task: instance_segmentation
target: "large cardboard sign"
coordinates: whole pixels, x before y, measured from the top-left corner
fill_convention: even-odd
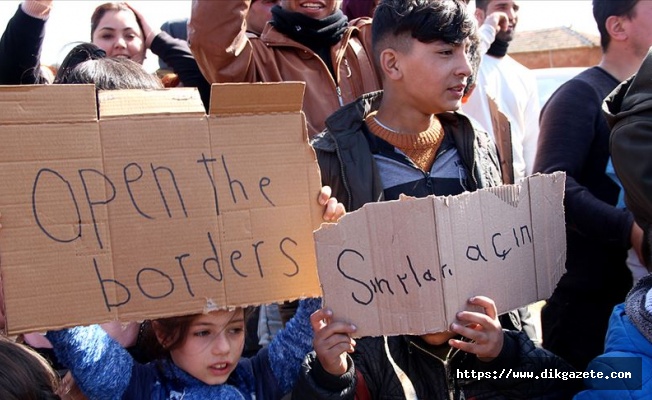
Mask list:
[[[521,186],[509,185],[446,197],[434,197],[368,204],[357,211],[348,214],[337,224],[325,224],[315,235],[319,274],[323,289],[325,304],[333,309],[336,316],[353,322],[358,328],[357,335],[366,336],[405,334],[420,334],[445,330],[454,319],[456,312],[467,308],[467,299],[476,295],[485,295],[495,300],[500,313],[549,297],[564,271],[566,249],[563,204],[565,176],[562,172],[549,175],[536,175],[526,179]]]
[[[316,200],[321,185],[315,155],[307,140],[305,118],[301,111],[304,83],[284,84],[230,84],[213,86],[210,116],[206,116],[195,89],[180,89],[156,91],[106,91],[96,96],[93,86],[56,85],[0,88],[0,210],[2,217],[0,235],[0,265],[6,305],[7,326],[10,334],[116,320],[126,321],[201,312],[207,310],[320,295],[312,233],[320,224],[322,210]]]

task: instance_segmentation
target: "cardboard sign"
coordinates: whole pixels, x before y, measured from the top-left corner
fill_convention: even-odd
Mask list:
[[[416,334],[446,330],[458,311],[468,308],[467,301],[471,296],[484,295],[494,299],[500,313],[520,307],[549,297],[564,271],[566,249],[563,204],[565,173],[528,177],[521,186],[509,185],[446,197],[433,197],[367,204],[359,210],[348,214],[336,224],[325,224],[315,234],[319,273],[325,304],[332,308],[336,316],[352,322],[358,327],[357,336]]]
[[[99,118],[94,86],[84,85],[0,87],[0,211],[2,215],[0,235],[0,268],[4,290],[8,330],[11,334],[117,320],[129,321],[201,312],[208,310],[320,295],[312,231],[319,226],[323,210],[316,201],[321,184],[315,154],[307,142],[305,118],[301,111],[304,83],[276,84],[229,84],[213,86],[210,116],[205,115],[196,89],[179,89],[155,91],[108,91],[99,93]]]

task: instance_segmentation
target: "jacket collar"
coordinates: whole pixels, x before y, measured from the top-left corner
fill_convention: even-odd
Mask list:
[[[326,130],[314,137],[311,142],[312,146],[321,150],[328,151],[335,151],[333,140],[362,131],[371,135],[367,129],[362,129],[365,119],[370,113],[379,109],[383,96],[383,90],[365,94],[355,101],[343,106],[325,120]],[[456,112],[439,113],[437,116],[441,120],[443,125],[457,127],[460,123],[459,118]],[[467,131],[462,135],[457,135],[468,141],[473,141],[473,135],[469,135]],[[373,137],[368,141],[373,144],[375,140]],[[459,129],[453,129],[455,133]]]
[[[378,110],[382,97],[382,91],[367,93],[355,101],[343,106],[325,120],[326,129],[311,140],[311,145],[315,148],[323,151],[334,152],[336,148],[335,142],[345,138],[357,135],[361,131],[368,132],[362,129],[365,119],[370,112]]]
[[[312,52],[309,48],[295,41],[286,35],[280,32],[273,26],[269,23],[267,23],[263,31],[259,37],[266,44],[270,46],[276,46],[280,47],[284,46],[295,47]],[[337,48],[338,54],[340,49],[346,47],[342,44],[346,44],[351,37],[358,34],[360,30],[355,26],[349,26],[343,35],[339,43],[332,47]]]
[[[652,89],[652,48],[647,55],[637,73],[616,87],[607,97],[603,103],[602,108],[611,129],[619,121],[629,116],[644,112],[649,112],[652,108],[652,100],[649,93]]]

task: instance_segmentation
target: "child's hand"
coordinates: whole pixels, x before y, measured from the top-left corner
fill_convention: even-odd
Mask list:
[[[497,310],[493,300],[483,296],[477,296],[469,299],[469,304],[475,305],[485,308],[485,313],[465,311],[457,312],[456,318],[465,325],[455,323],[451,324],[450,330],[472,340],[472,342],[468,342],[452,339],[449,340],[449,345],[466,352],[475,354],[479,360],[487,362],[492,360],[498,356],[502,350],[504,339],[504,334],[497,316]]]
[[[332,321],[333,312],[327,308],[323,308],[313,313],[310,318],[312,327],[315,334],[313,341],[313,345],[318,359],[325,371],[332,375],[339,376],[343,374],[347,371],[347,357],[346,353],[350,353],[354,351],[355,341],[349,336],[357,330],[354,325],[341,321]]]
[[[318,199],[319,205],[325,206],[325,210],[323,216],[323,220],[327,222],[335,222],[344,215],[346,212],[343,204],[338,202],[336,198],[330,196],[332,192],[330,186],[322,186]]]

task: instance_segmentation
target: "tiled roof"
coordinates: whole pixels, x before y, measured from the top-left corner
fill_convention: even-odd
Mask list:
[[[562,27],[551,28],[539,30],[517,32],[509,47],[510,54],[528,52],[533,52],[563,49],[600,46],[600,40],[599,36],[577,32],[571,28],[562,26]]]

